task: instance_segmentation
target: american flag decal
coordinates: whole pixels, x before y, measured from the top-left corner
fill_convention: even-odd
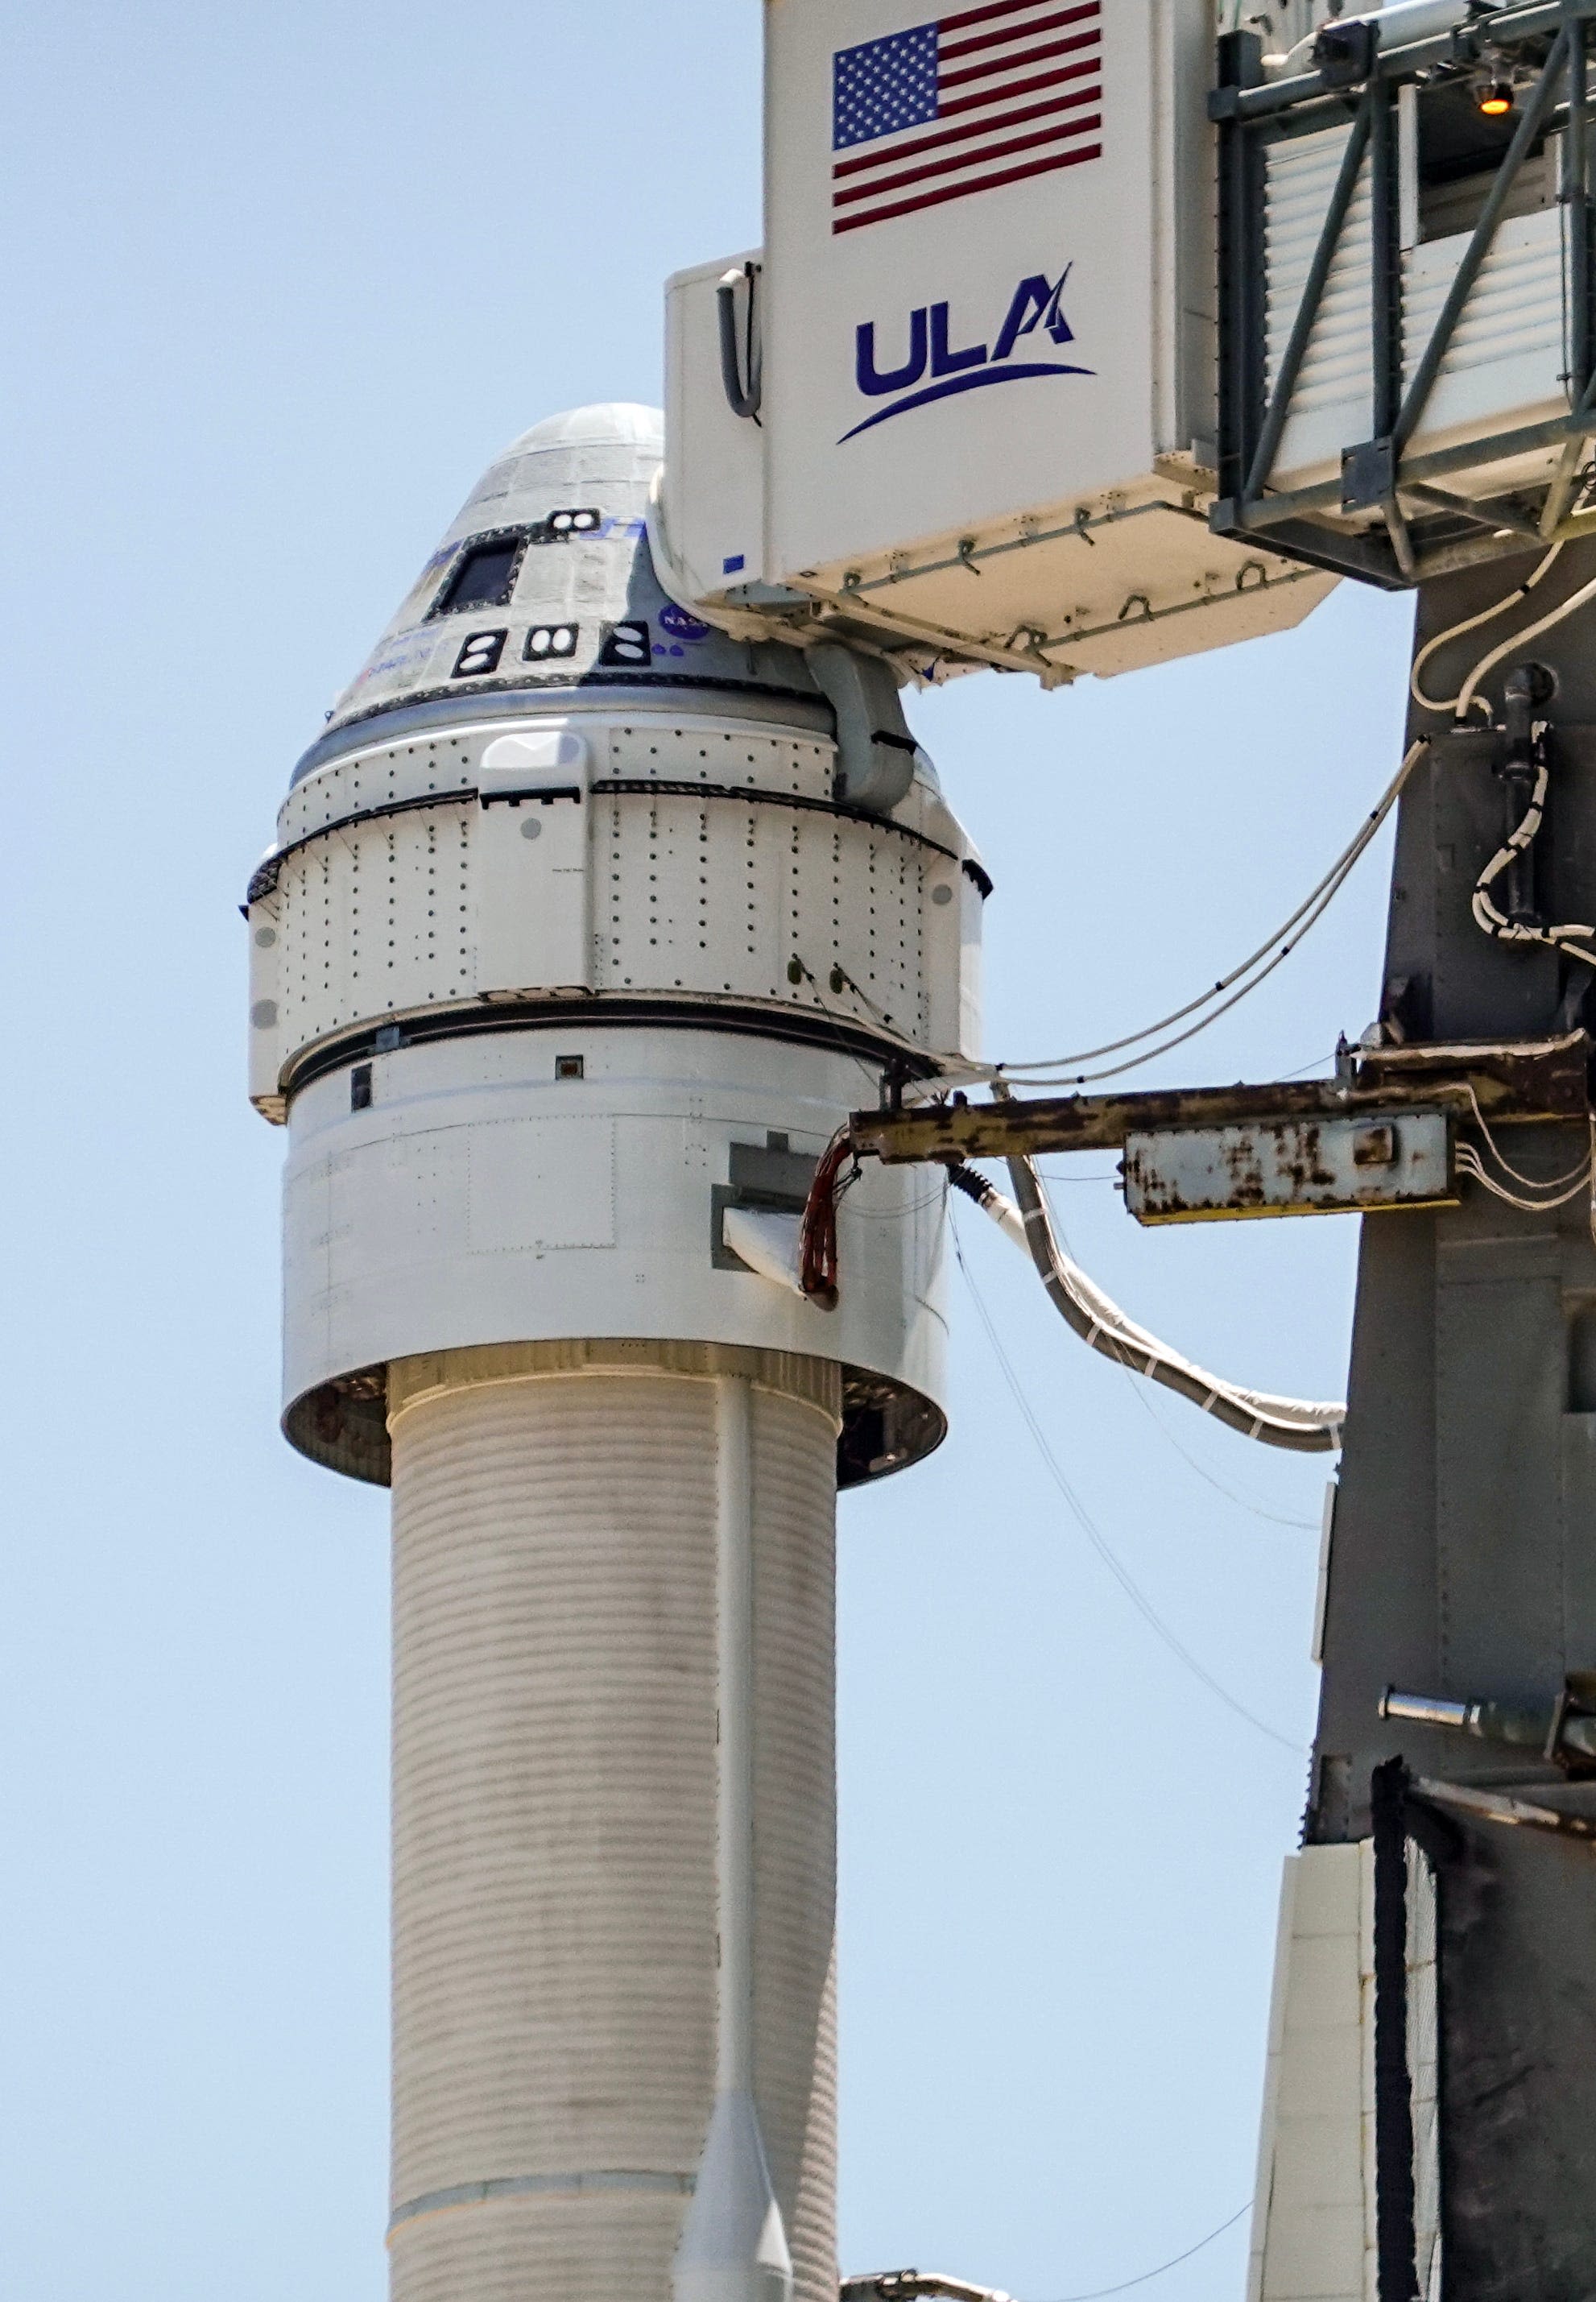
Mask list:
[[[1102,0],[986,0],[953,15],[837,51],[833,58],[833,233],[842,233],[1102,156]]]

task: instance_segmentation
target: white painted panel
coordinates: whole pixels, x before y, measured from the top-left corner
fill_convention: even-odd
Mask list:
[[[478,989],[484,993],[513,993],[587,987],[592,970],[586,798],[557,798],[519,802],[507,800],[482,805],[477,820]]]
[[[278,901],[274,894],[250,906],[247,914],[249,966],[248,1093],[251,1100],[270,1119],[279,1122],[286,1114],[277,1087],[282,1058],[281,1005],[281,953]]]
[[[479,990],[489,996],[587,987],[592,966],[587,780],[588,746],[584,737],[559,723],[503,735],[486,746],[478,770],[478,813],[475,824]]]
[[[666,291],[666,462],[660,485],[665,538],[674,567],[693,601],[712,600],[762,579],[764,569],[764,442],[760,425],[732,413],[721,377],[717,290],[723,277],[759,260],[757,255],[731,256],[678,273],[668,281]],[[735,296],[739,342],[746,344],[747,288],[739,284]]]
[[[1441,2266],[1441,2152],[1440,2091],[1440,2012],[1437,1887],[1434,1869],[1421,1849],[1408,1845],[1407,1939],[1407,2057],[1411,2079],[1415,2148],[1415,2252],[1421,2302],[1440,2302]]]
[[[1182,298],[1172,225],[1206,197],[1204,136],[1186,155],[1189,182],[1170,186],[1161,151],[1165,122],[1189,105],[1199,121],[1211,58],[1205,0],[1104,6],[1098,99],[1051,127],[1058,141],[973,168],[949,167],[946,137],[894,168],[876,165],[893,136],[861,134],[862,113],[834,137],[840,56],[895,35],[938,36],[917,0],[775,0],[768,9],[766,423],[770,470],[771,574],[780,581],[836,560],[908,548],[922,538],[1022,515],[1076,494],[1130,484],[1150,471],[1156,452],[1190,441],[1159,437],[1160,417],[1179,422],[1171,381]],[[1010,318],[1022,281],[1063,279],[1064,337]],[[979,66],[955,17],[936,63],[949,105]],[[878,381],[899,370],[901,391]],[[861,357],[859,330],[874,331]]]
[[[941,1193],[928,1199],[923,1172],[872,1164],[838,1211],[844,1296],[832,1315],[753,1274],[715,1265],[715,1190],[729,1182],[731,1146],[785,1134],[793,1150],[816,1158],[862,1092],[860,1067],[852,1056],[746,1036],[595,1024],[574,1010],[572,1024],[418,1044],[374,1057],[373,1105],[352,1113],[347,1071],[320,1077],[294,1096],[290,1117],[285,1284],[285,1391],[290,1402],[331,1377],[393,1358],[467,1344],[591,1335],[683,1338],[798,1351],[886,1374],[937,1399],[944,1394],[945,1325]],[[584,1078],[556,1079],[558,1054],[582,1054]]]
[[[560,1120],[526,1119],[504,1121],[465,1130],[469,1140],[468,1247],[474,1254],[571,1248],[609,1248],[615,1244],[615,1122],[608,1118],[575,1117]]]
[[[1368,1843],[1307,1848],[1287,1861],[1283,1880],[1249,2277],[1249,2302],[1365,2302],[1368,2174],[1365,2116],[1370,2101],[1365,2032],[1365,1874],[1372,1869]]]
[[[1526,424],[1565,411],[1560,213],[1550,209],[1510,219],[1500,227],[1463,314],[1414,445],[1418,449],[1438,447],[1458,436]],[[1404,260],[1407,374],[1413,373],[1468,243],[1468,235],[1461,233],[1414,248]]]
[[[1339,465],[1342,449],[1371,436],[1373,416],[1369,232],[1372,206],[1371,172],[1365,158],[1293,397],[1293,416],[1285,429],[1273,472],[1276,485],[1299,482],[1305,470]],[[1269,147],[1266,156],[1267,383],[1273,390],[1344,156],[1349,129],[1340,128]]]
[[[969,1048],[980,921],[976,886],[960,870],[969,841],[929,782],[919,779],[889,821],[835,811],[835,744],[795,729],[743,724],[668,710],[619,720],[558,718],[466,731],[458,743],[391,746],[323,770],[284,809],[279,836],[298,845],[281,865],[274,899],[281,972],[274,1068],[332,1034],[478,1000],[584,991],[735,999],[881,1026],[933,1049]],[[957,884],[954,901],[934,904],[933,887]]]

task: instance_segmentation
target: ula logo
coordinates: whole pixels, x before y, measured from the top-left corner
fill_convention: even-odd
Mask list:
[[[982,343],[953,348],[947,300],[911,310],[909,318],[907,357],[901,365],[883,370],[878,364],[875,322],[862,323],[856,330],[855,378],[859,391],[869,399],[889,398],[889,404],[876,409],[843,435],[843,441],[932,401],[985,386],[1043,376],[1093,374],[1089,368],[1059,360],[1017,359],[1012,356],[1021,340],[1041,332],[1060,349],[1075,340],[1060,304],[1072,265],[1067,265],[1055,282],[1038,273],[1021,281],[990,350]]]

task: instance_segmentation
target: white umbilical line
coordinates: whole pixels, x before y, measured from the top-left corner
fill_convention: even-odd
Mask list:
[[[1484,657],[1461,685],[1457,695],[1442,701],[1427,695],[1420,684],[1423,669],[1432,657],[1452,641],[1491,620],[1527,597],[1554,566],[1564,547],[1554,544],[1525,582],[1482,611],[1454,625],[1429,640],[1415,656],[1410,671],[1409,692],[1419,707],[1440,715],[1452,710],[1458,718],[1466,718],[1470,708],[1489,709],[1483,699],[1475,699],[1473,691],[1494,656]],[[1508,651],[1528,634],[1519,634],[1508,643]]]
[[[1019,1204],[1009,1199],[973,1170],[956,1170],[953,1180],[1032,1260],[1049,1296],[1068,1323],[1090,1347],[1131,1373],[1172,1389],[1246,1437],[1298,1452],[1331,1451],[1339,1446],[1348,1408],[1340,1402],[1310,1402],[1247,1389],[1204,1370],[1131,1320],[1063,1249],[1055,1235],[1046,1198],[1032,1161],[1015,1157],[1008,1162]]]
[[[1258,987],[1300,944],[1323,916],[1380,830],[1432,739],[1424,736],[1410,746],[1395,775],[1348,845],[1283,922],[1251,954],[1205,991],[1149,1025],[1111,1042],[1048,1059],[983,1065],[946,1058],[933,1088],[955,1078],[1029,1083],[1082,1085],[1118,1077],[1187,1043]],[[1130,1051],[1125,1062],[1098,1071],[1070,1073],[1070,1067]],[[1189,1026],[1156,1046],[1146,1045],[1181,1023]]]
[[[1465,1142],[1457,1147],[1457,1169],[1497,1198],[1521,1212],[1535,1214],[1558,1209],[1588,1191],[1587,1222],[1592,1242],[1596,1245],[1596,1112],[1588,1120],[1588,1143],[1586,1155],[1578,1170],[1544,1182],[1523,1176],[1506,1164],[1491,1142],[1492,1154],[1517,1181],[1543,1196],[1530,1196],[1526,1190],[1516,1190],[1490,1173],[1474,1146]]]

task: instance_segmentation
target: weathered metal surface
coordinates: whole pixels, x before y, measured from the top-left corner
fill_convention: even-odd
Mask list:
[[[1351,1049],[1343,1076],[1323,1080],[969,1103],[960,1098],[903,1109],[854,1113],[850,1123],[853,1149],[890,1164],[1036,1155],[1122,1147],[1130,1136],[1192,1127],[1260,1126],[1289,1121],[1376,1116],[1424,1106],[1472,1115],[1470,1091],[1491,1122],[1585,1119],[1592,1041],[1580,1029],[1554,1038]]]
[[[1127,1208],[1143,1225],[1457,1205],[1451,1120],[1441,1111],[1258,1122],[1255,1124],[1137,1133],[1127,1137],[1122,1169]]]
[[[1478,1786],[1453,1783],[1432,1777],[1417,1777],[1411,1787],[1421,1798],[1480,1819],[1508,1827],[1542,1830],[1586,1841],[1596,1841],[1596,1816],[1552,1804],[1541,1798],[1529,1799]]]

